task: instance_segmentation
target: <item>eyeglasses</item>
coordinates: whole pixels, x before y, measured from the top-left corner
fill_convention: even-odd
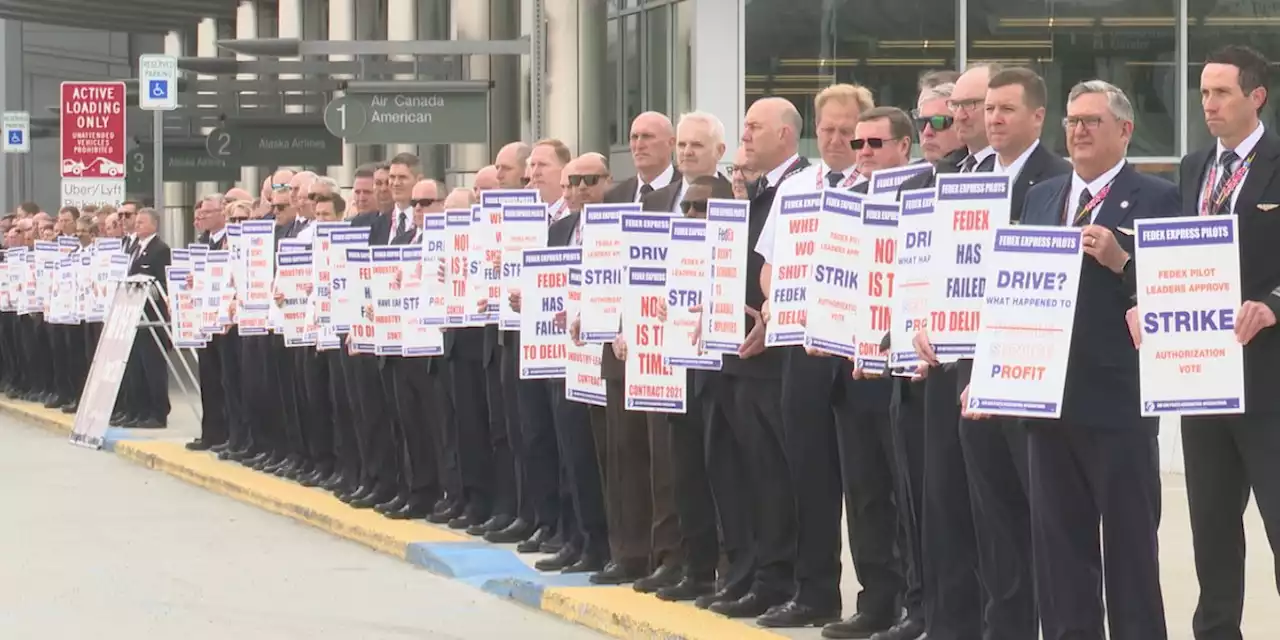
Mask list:
[[[915,125],[918,131],[923,133],[927,127],[931,127],[936,132],[944,131],[950,128],[954,123],[954,117],[945,115],[937,115],[933,116],[917,116],[915,119]]]
[[[740,165],[734,164],[729,167],[730,174],[734,173],[743,172],[747,171],[747,167],[744,165]]]
[[[236,216],[229,218],[229,222],[237,223],[245,221],[249,219],[249,216]]]
[[[601,180],[608,176],[597,174],[586,174],[582,175],[572,175],[568,176],[568,182],[571,187],[576,187],[583,185],[590,187],[596,186]]]
[[[695,211],[704,212],[707,210],[708,203],[708,199],[701,199],[697,200],[685,200],[680,203],[680,209],[684,215],[688,215],[691,210]]]
[[[959,100],[949,100],[945,103],[947,107],[953,114],[961,111],[970,111],[982,104],[985,100],[982,98],[973,98],[975,99]]]
[[[1069,116],[1064,118],[1062,122],[1065,129],[1069,131],[1074,129],[1080,125],[1084,125],[1086,130],[1095,130],[1099,127],[1103,120],[1100,116]]]
[[[287,183],[272,183],[270,186],[272,191],[278,191],[291,190],[291,185]]]
[[[414,207],[429,207],[438,202],[443,202],[443,199],[431,198],[422,198],[418,199],[414,199],[410,200],[410,204]]]
[[[311,193],[307,195],[307,200],[313,202],[317,202],[328,197],[326,194],[318,193]]]
[[[851,148],[856,151],[860,151],[865,147],[869,147],[874,150],[881,149],[886,143],[892,141],[882,138],[858,138],[851,140]]]
[[[126,218],[130,218],[134,216],[136,212],[126,211],[120,211],[117,213],[118,217]]]
[[[272,204],[271,207],[272,211],[280,212],[284,211],[289,208],[290,204]]]

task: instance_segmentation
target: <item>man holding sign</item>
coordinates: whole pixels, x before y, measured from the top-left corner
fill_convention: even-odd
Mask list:
[[[1161,512],[1156,420],[1140,417],[1137,353],[1124,334],[1123,319],[1133,297],[1131,230],[1135,219],[1170,216],[1178,211],[1176,187],[1162,180],[1141,174],[1124,160],[1133,129],[1133,109],[1127,97],[1113,85],[1097,80],[1078,84],[1071,90],[1064,122],[1075,173],[1053,178],[1029,190],[1022,225],[1080,227],[1085,255],[1079,281],[1060,418],[1027,420],[1028,476],[1036,599],[1045,637],[1063,638],[1074,632],[1094,637],[1104,637],[1103,581],[1111,637],[1166,638],[1158,565],[1157,529]],[[973,372],[973,376],[1026,376],[1053,364],[1025,366],[1026,353]],[[968,418],[981,418],[972,408],[966,390],[961,400]]]

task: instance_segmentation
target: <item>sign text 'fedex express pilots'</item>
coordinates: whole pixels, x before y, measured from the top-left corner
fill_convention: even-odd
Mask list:
[[[1009,175],[981,174],[943,174],[937,176],[935,213],[946,227],[934,240],[935,252],[940,261],[937,267],[943,275],[935,279],[932,295],[934,302],[931,313],[930,338],[940,362],[952,362],[973,356],[978,334],[985,293],[987,268],[984,257],[991,245],[996,229],[1009,225],[1011,192]]]
[[[1245,410],[1243,349],[1235,337],[1236,314],[1242,300],[1236,219],[1231,216],[1137,220],[1135,257],[1138,313],[1142,341],[1139,350],[1142,411],[1143,416],[1241,413]]]

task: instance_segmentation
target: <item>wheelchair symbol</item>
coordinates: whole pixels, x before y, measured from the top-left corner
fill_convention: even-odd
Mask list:
[[[168,92],[168,82],[165,80],[149,80],[149,93],[152,98],[157,99],[166,99]]]
[[[8,138],[9,144],[16,145],[21,145],[23,142],[23,134],[21,130],[10,130],[8,133]]]

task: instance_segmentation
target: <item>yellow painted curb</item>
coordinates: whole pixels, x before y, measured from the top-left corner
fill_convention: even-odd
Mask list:
[[[632,640],[782,640],[784,636],[701,610],[687,604],[665,602],[627,587],[549,587],[543,592],[541,608],[561,618],[615,637]]]
[[[13,400],[6,398],[0,398],[0,412],[31,420],[47,430],[64,435],[70,435],[72,431],[74,422],[74,416],[63,413],[59,410],[47,409],[40,405],[30,402]]]
[[[232,463],[220,461],[207,453],[187,451],[182,444],[171,442],[134,440],[121,441],[115,443],[115,454],[216,492],[307,523],[338,536],[358,542],[376,550],[404,559],[408,544],[416,542],[463,542],[471,539],[436,527],[409,521],[390,520],[370,510],[355,510],[325,492],[309,488]]]

